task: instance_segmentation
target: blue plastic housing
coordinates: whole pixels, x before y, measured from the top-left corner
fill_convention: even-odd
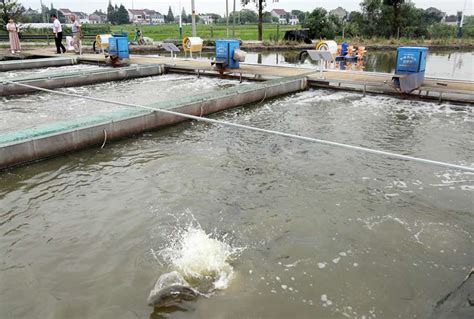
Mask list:
[[[127,59],[129,58],[129,54],[128,37],[124,36],[116,36],[114,35],[113,37],[109,38],[109,54],[112,56],[116,56],[120,59]]]
[[[233,59],[235,50],[240,49],[240,40],[216,40],[216,61],[222,61],[226,62],[228,68],[233,69],[238,69],[240,66],[240,62]]]
[[[396,74],[402,74],[423,73],[425,72],[428,52],[428,48],[422,47],[400,47],[397,51],[397,59]]]

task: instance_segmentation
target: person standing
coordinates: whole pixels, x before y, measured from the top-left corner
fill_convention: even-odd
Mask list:
[[[55,36],[55,42],[57,50],[57,54],[61,54],[61,49],[63,54],[64,52],[65,54],[66,50],[66,49],[62,43],[63,34],[62,29],[61,23],[60,22],[55,14],[51,14],[51,19],[53,23],[53,32]]]
[[[9,34],[9,40],[11,49],[11,53],[14,54],[21,51],[21,48],[19,39],[19,35],[18,33],[19,29],[17,25],[12,18],[11,20],[10,18],[9,22],[6,27]]]
[[[73,24],[71,30],[72,30],[73,38],[73,44],[76,55],[77,54],[81,55],[82,53],[81,41],[82,35],[82,27],[79,21],[77,21],[76,16],[72,15],[71,17],[71,21]]]

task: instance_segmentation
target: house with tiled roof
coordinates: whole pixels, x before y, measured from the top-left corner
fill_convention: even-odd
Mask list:
[[[71,16],[75,15],[74,14],[72,11],[66,8],[61,8],[57,10],[64,16],[65,22],[66,23],[68,24],[71,23]]]
[[[128,10],[129,14],[129,19],[132,24],[161,24],[165,23],[164,18],[164,16],[160,13],[154,10],[144,9],[130,9]]]
[[[95,12],[90,15],[89,14],[88,20],[89,18],[89,23],[94,24],[102,24],[107,22],[107,15],[103,12],[99,10],[96,10]]]
[[[86,24],[90,23],[89,19],[89,15],[87,13],[81,12],[73,12],[73,16],[74,14],[76,18],[81,24]]]
[[[143,9],[129,9],[128,11],[129,15],[129,19],[132,24],[142,24],[146,23],[147,19],[147,15]]]
[[[145,15],[146,16],[150,17],[149,18],[147,21],[148,24],[163,24],[165,23],[164,16],[159,12],[154,10],[144,9]]]

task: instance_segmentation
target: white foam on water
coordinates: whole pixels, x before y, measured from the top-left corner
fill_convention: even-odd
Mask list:
[[[297,105],[303,105],[313,103],[319,103],[325,101],[338,101],[346,99],[359,99],[361,98],[360,94],[353,93],[349,92],[334,92],[322,90],[311,90],[307,91],[301,92],[295,95],[291,96],[291,100],[292,104]]]
[[[193,222],[183,229],[179,230],[168,237],[171,237],[167,247],[159,251],[158,254],[169,267],[183,275],[186,280],[194,285],[199,286],[204,283],[213,285],[208,290],[222,290],[227,288],[234,277],[234,270],[231,262],[240,255],[244,248],[238,247],[234,247],[227,242],[225,238],[220,238],[216,235],[212,233],[206,233],[197,222]]]

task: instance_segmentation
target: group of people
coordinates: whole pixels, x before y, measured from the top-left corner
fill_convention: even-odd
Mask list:
[[[9,34],[11,53],[14,54],[21,51],[20,39],[19,35],[20,29],[13,19],[10,19],[6,27]],[[80,23],[75,16],[71,16],[71,20],[72,24],[71,28],[72,34],[72,43],[74,50],[76,54],[82,54],[81,41],[83,35],[82,31],[82,27]],[[51,14],[51,20],[53,24],[53,31],[55,38],[55,42],[57,54],[65,53],[66,49],[62,43],[63,38],[63,34],[62,25],[55,14]]]

